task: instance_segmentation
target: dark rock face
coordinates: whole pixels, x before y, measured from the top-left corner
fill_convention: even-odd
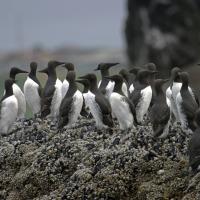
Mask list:
[[[128,0],[128,16],[126,22],[125,32],[127,44],[127,52],[131,63],[140,65],[149,62],[154,62],[162,72],[162,76],[167,76],[170,68],[176,66],[182,66],[190,64],[194,62],[199,58],[200,46],[200,6],[199,0],[134,0]]]
[[[77,122],[76,127],[58,132],[48,121],[36,121],[28,120],[23,124],[16,124],[11,135],[4,137],[0,137],[0,199],[13,200],[25,200],[29,199],[40,200],[52,200],[57,199],[61,200],[82,199],[121,199],[149,200],[158,199],[198,199],[199,195],[200,181],[199,174],[192,178],[188,172],[188,165],[187,148],[190,135],[183,133],[178,125],[171,128],[169,137],[164,140],[152,138],[152,130],[150,125],[135,127],[127,133],[122,132],[117,128],[111,132],[107,130],[97,131],[94,125],[94,121],[82,118]]]

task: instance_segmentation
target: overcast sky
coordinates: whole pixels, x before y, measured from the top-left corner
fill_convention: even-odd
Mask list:
[[[110,47],[123,47],[123,35],[124,21],[126,14],[126,0],[0,0],[0,51],[8,51],[21,48],[26,48],[40,44],[43,46],[50,48],[68,45],[72,46],[95,47],[103,46]]]

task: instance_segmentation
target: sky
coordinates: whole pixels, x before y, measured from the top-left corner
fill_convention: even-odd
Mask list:
[[[20,49],[24,49],[39,46],[52,49],[53,48],[63,46],[78,46],[90,48],[91,47],[102,47],[119,48],[123,47],[124,40],[123,36],[124,22],[126,15],[126,0],[0,0],[0,50],[5,52]]]

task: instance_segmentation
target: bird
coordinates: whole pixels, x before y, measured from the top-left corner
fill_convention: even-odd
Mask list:
[[[101,91],[104,95],[105,93],[105,95],[108,99],[109,97],[112,92],[114,87],[114,83],[105,78],[105,76],[109,76],[110,75],[109,73],[109,69],[114,66],[118,65],[120,63],[100,63],[95,71],[96,71],[100,70],[101,72],[101,80],[100,80],[98,85],[99,91]]]
[[[18,103],[18,112],[17,119],[20,120],[24,120],[26,111],[26,103],[25,96],[21,89],[20,88],[16,83],[16,75],[22,73],[27,73],[29,72],[20,69],[16,67],[12,67],[10,70],[10,79],[14,81],[13,86],[12,84],[13,92],[14,94],[17,99]]]
[[[150,104],[150,108],[152,106],[155,100],[155,93],[154,82],[156,77],[156,73],[155,75],[154,73],[150,75],[149,78],[149,82],[151,86],[152,90],[152,99]],[[157,68],[155,64],[150,62],[151,63],[148,63],[143,66],[145,70],[146,69],[152,71],[157,71]]]
[[[10,79],[9,79],[4,82],[5,87],[5,91],[4,95],[1,100],[0,120],[0,134],[3,136],[8,134],[13,124],[16,120],[18,112],[18,101],[16,97],[13,92],[13,87],[14,81]]]
[[[69,84],[66,78],[63,80],[62,87],[62,97],[63,99],[68,90],[69,86]],[[74,71],[74,65],[71,63],[66,63],[62,66],[68,70],[68,73],[70,71]]]
[[[174,115],[170,118],[174,118],[172,117],[174,116],[177,122],[181,122],[180,121],[176,104],[176,97],[181,88],[182,84],[179,76],[178,73],[181,72],[181,69],[177,67],[173,67],[175,68],[172,68],[170,78],[170,84],[166,91],[166,95],[167,101],[170,107],[171,115],[173,114]]]
[[[176,100],[176,104],[180,121],[181,122],[181,126],[184,131],[194,131],[196,127],[195,126],[194,122],[195,114],[199,106],[198,98],[196,96],[191,87],[189,89],[189,74],[186,72],[180,72],[179,75],[181,79],[182,83],[182,84],[181,88],[177,95]]]
[[[82,109],[80,114],[82,115],[80,116],[83,116],[87,118],[90,116],[90,113],[88,112],[89,108],[87,100],[87,95],[89,91],[90,87],[89,81],[86,79],[79,79],[81,80],[76,80],[76,82],[81,84],[83,85],[83,89],[82,93],[83,97],[83,104]]]
[[[137,73],[142,69],[139,67],[131,67],[133,68],[129,70],[129,73],[134,75],[134,78],[132,77],[131,83],[129,87],[129,89],[130,95],[134,90],[134,86],[137,81]]]
[[[88,93],[87,92],[86,100],[88,103],[89,108],[92,115],[95,120],[97,129],[99,129],[113,127],[113,122],[111,114],[111,106],[108,100],[101,92],[98,88],[97,85],[97,78],[95,74],[91,73],[87,74],[87,75],[79,77],[79,79],[86,79],[88,80],[90,85],[90,89]]]
[[[75,71],[69,71],[67,74],[66,80],[68,81],[69,85],[68,91],[67,92],[62,100],[60,107],[58,125],[59,130],[65,126],[70,127],[74,126],[80,114],[82,108],[83,102],[83,98],[82,94],[77,88],[76,81],[75,83],[76,76]]]
[[[136,116],[135,107],[132,103],[124,94],[122,90],[123,80],[122,76],[120,75],[114,75],[105,77],[115,82],[114,90],[113,91],[109,98],[112,110],[117,119],[119,123],[121,131],[122,130],[126,130],[131,128],[134,127],[134,122],[136,121],[137,123]]]
[[[143,118],[144,116],[147,112],[151,102],[152,96],[152,89],[149,83],[149,76],[150,76],[155,73],[157,73],[157,71],[150,71],[145,69],[141,69],[137,74],[135,83],[134,87],[134,91],[131,93],[130,98],[132,102],[135,106],[136,108],[136,112],[137,122],[141,124],[143,123]]]
[[[153,131],[153,135],[154,137],[165,138],[169,134],[170,116],[170,108],[167,103],[166,100],[166,96],[164,92],[162,87],[165,83],[169,81],[168,79],[156,79],[154,82],[155,96],[154,103],[151,108],[150,113],[150,120],[152,125]]]
[[[41,116],[42,118],[46,117],[50,118],[55,123],[59,114],[59,110],[62,99],[62,92],[61,90],[62,86],[62,82],[57,78],[56,71],[56,67],[57,67],[66,63],[62,62],[61,62],[53,60],[51,61],[49,61],[48,64],[47,68],[44,69],[39,71],[39,72],[44,73],[48,75],[48,78],[42,93],[41,104]]]
[[[129,90],[130,86],[132,83],[132,75],[125,69],[121,69],[119,72],[119,73],[123,78],[122,90],[125,96],[129,97],[130,96],[130,92]]]
[[[37,63],[35,62],[31,62],[30,65],[30,73],[29,73],[27,78],[24,84],[24,93],[26,101],[35,117],[40,114],[41,110],[41,94],[42,90],[41,85],[36,75],[37,69]]]
[[[192,169],[193,172],[196,173],[200,170],[200,138],[200,110],[199,108],[196,112],[194,121],[196,125],[196,129],[194,131],[190,140],[189,141],[188,147],[189,161],[189,165]]]

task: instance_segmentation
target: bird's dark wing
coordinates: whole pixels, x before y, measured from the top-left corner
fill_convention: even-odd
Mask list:
[[[69,120],[70,113],[72,112],[72,104],[74,99],[72,98],[74,97],[66,97],[68,98],[64,98],[61,103],[59,113],[59,118],[58,127],[61,128],[68,124]]]
[[[192,97],[191,97],[190,101],[189,101],[183,99],[182,105],[184,112],[189,119],[194,119],[196,111],[198,108],[198,104],[194,101]]]
[[[130,99],[124,96],[123,98],[125,102],[126,101],[128,103],[129,107],[134,118],[134,123],[135,121],[137,125],[138,124],[136,114],[135,107],[133,103],[132,103]]]
[[[111,113],[111,107],[109,102],[104,96],[99,94],[100,95],[95,95],[95,100],[98,105],[100,108],[102,115],[103,118],[102,119],[103,123],[110,127],[114,126],[113,125],[113,123]]]
[[[199,146],[200,136],[199,129],[196,129],[194,133],[193,134],[192,138],[190,139],[188,147],[189,153],[189,163],[193,170],[195,170],[198,166],[199,164],[200,166],[200,144]]]
[[[168,122],[170,118],[170,110],[168,106],[164,104],[165,105],[158,105],[154,104],[151,109],[150,112],[150,119],[153,126],[154,134],[154,136],[160,136],[158,135],[162,134],[163,130],[165,126]]]
[[[50,108],[53,97],[55,90],[55,86],[50,87],[46,88],[45,88],[42,94],[41,105],[41,116],[44,117],[45,117],[50,114]]]
[[[138,90],[136,89],[131,93],[130,98],[132,102],[135,106],[137,105],[141,97],[141,90]]]

